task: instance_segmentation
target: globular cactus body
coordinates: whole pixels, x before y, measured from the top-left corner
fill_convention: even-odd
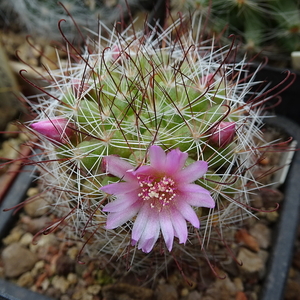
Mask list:
[[[174,255],[183,254],[182,259],[189,259],[202,249],[216,227],[220,233],[229,224],[234,223],[250,214],[250,193],[261,185],[252,176],[260,154],[257,145],[263,142],[260,129],[262,125],[261,106],[266,100],[261,93],[251,95],[255,85],[254,76],[249,76],[245,60],[230,62],[236,50],[234,45],[218,48],[213,39],[203,41],[194,36],[193,30],[180,31],[180,21],[159,32],[155,30],[146,35],[141,31],[110,32],[110,39],[100,36],[89,42],[84,53],[77,57],[77,61],[51,74],[55,81],[47,90],[47,94],[38,97],[39,104],[31,104],[38,115],[29,125],[40,139],[38,146],[47,158],[38,164],[41,168],[40,182],[47,198],[55,213],[59,216],[71,236],[75,234],[87,241],[90,255],[100,255],[102,261],[112,262],[115,257],[134,270],[147,270],[154,258],[161,261],[155,268],[159,271]],[[52,142],[49,134],[45,136],[36,124],[59,118],[64,120],[68,130],[63,131],[63,143]],[[142,221],[142,214],[149,223]]]

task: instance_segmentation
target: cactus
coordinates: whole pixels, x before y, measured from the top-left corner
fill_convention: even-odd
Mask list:
[[[202,31],[194,23],[190,24],[179,20],[166,29],[161,31],[154,29],[147,34],[128,28],[125,32],[109,31],[107,35],[97,35],[86,42],[86,50],[81,54],[70,54],[67,65],[61,62],[61,69],[51,72],[51,83],[35,101],[27,100],[35,114],[35,119],[25,124],[39,142],[33,142],[34,148],[42,149],[42,157],[38,164],[40,171],[39,181],[43,195],[59,219],[46,228],[45,232],[62,225],[70,237],[83,239],[90,257],[95,256],[108,266],[113,265],[116,273],[122,274],[126,268],[138,273],[160,272],[172,258],[199,263],[200,252],[207,257],[210,243],[224,233],[227,227],[253,214],[251,210],[251,193],[265,186],[254,178],[262,148],[265,152],[272,143],[263,140],[261,129],[263,124],[262,107],[271,97],[267,91],[255,93],[255,74],[248,74],[246,60],[232,61],[238,48],[233,44],[223,47],[216,45],[213,39],[203,40],[194,34]]]
[[[226,37],[232,34],[238,35],[241,39],[244,45],[244,51],[254,54],[263,54],[275,61],[277,60],[282,61],[283,57],[287,61],[291,52],[295,51],[299,51],[299,35],[300,13],[299,1],[295,0],[279,1],[281,0],[261,0],[257,1],[251,0],[242,1],[236,0],[231,0],[225,1],[216,0],[212,1],[187,1],[179,7],[183,11],[209,11],[208,15],[209,21],[207,28],[209,32],[213,32],[217,34],[225,32],[224,36],[227,44]]]
[[[63,28],[65,34],[71,39],[77,38],[78,32],[72,21],[75,21],[78,26],[88,28],[92,30],[97,31],[99,20],[109,26],[120,20],[129,18],[128,8],[131,8],[133,12],[138,9],[145,10],[144,5],[140,4],[135,0],[123,1],[125,0],[111,1],[102,1],[90,0],[86,1],[76,0],[65,0],[61,1],[59,6],[57,1],[37,0],[18,0],[14,1],[4,0],[0,2],[0,11],[6,27],[17,28],[22,31],[41,38],[47,36],[47,39],[62,39],[59,31],[52,29],[57,28],[58,22],[62,19],[67,20]]]

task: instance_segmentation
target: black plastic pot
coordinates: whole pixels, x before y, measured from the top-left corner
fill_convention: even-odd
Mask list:
[[[0,203],[0,240],[7,235],[9,229],[16,219],[17,215],[14,214],[13,210],[3,212],[3,210],[17,205],[25,199],[26,193],[28,189],[31,185],[33,180],[34,166],[32,165],[27,165],[20,170],[14,172],[19,172],[15,179],[12,183],[9,190],[4,196]]]
[[[282,300],[286,282],[293,253],[293,248],[298,225],[300,208],[300,151],[296,151],[284,186],[284,190],[285,198],[282,205],[279,219],[275,233],[276,238],[273,244],[270,258],[269,258],[267,275],[263,285],[263,291],[260,300]],[[3,200],[1,207],[0,228],[0,237],[3,238],[8,232],[14,219],[11,212],[3,212],[3,208],[9,208],[23,201],[27,190],[31,184],[32,178],[28,175],[34,171],[33,166],[25,166],[13,184],[10,192]],[[0,280],[0,300],[26,300],[31,299],[50,300],[50,298],[17,286],[4,280]],[[268,124],[278,127],[291,136],[300,144],[300,126],[284,117],[277,117],[266,120]]]
[[[300,125],[300,99],[299,95],[300,83],[300,72],[294,71],[295,70],[282,69],[269,66],[265,66],[258,71],[255,77],[256,81],[265,81],[268,85],[268,89],[275,88],[275,90],[271,93],[274,94],[280,91],[280,96],[282,101],[271,110],[277,115],[284,116]],[[287,77],[289,71],[295,75],[291,75],[283,84],[281,84]],[[254,72],[258,66],[256,64],[250,71]],[[285,89],[288,84],[292,82],[293,78],[295,78],[293,82],[289,87]]]
[[[279,300],[283,299],[283,295],[288,274],[293,254],[293,248],[299,222],[300,202],[300,151],[295,151],[292,163],[290,167],[288,175],[284,185],[284,192],[285,198],[281,209],[280,218],[275,231],[276,238],[273,244],[273,248],[268,263],[268,271],[263,288],[261,300]],[[294,138],[297,142],[297,149],[300,145],[300,126],[294,122],[284,117],[278,117],[266,120],[268,124],[278,127]]]
[[[5,237],[8,233],[10,229],[17,219],[17,214],[14,214],[13,210],[3,212],[3,209],[11,208],[25,200],[26,194],[27,191],[32,184],[35,167],[32,165],[27,165],[22,168],[16,178],[13,182],[8,193],[4,197],[1,201],[0,210],[0,240]],[[0,279],[0,300],[32,300],[36,299],[41,300],[53,300],[53,299],[18,286],[10,282]]]
[[[0,300],[53,300],[55,299],[51,298],[45,296],[29,290],[25,288],[19,287],[12,283],[4,280],[0,280]]]

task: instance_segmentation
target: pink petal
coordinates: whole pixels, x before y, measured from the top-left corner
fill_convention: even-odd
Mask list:
[[[187,193],[183,195],[182,196],[182,200],[186,201],[189,205],[200,207],[214,208],[215,206],[215,202],[213,198],[210,195],[202,193]]]
[[[117,156],[112,155],[105,157],[103,160],[103,164],[105,165],[106,171],[107,172],[125,181],[129,181],[136,178],[135,177],[130,170],[134,169],[134,167],[128,162],[124,160]]]
[[[165,169],[166,173],[170,174],[170,175],[177,172],[183,168],[187,158],[188,158],[188,154],[180,151],[179,149],[174,149],[176,150],[171,150],[168,154],[167,152],[166,161],[166,167]]]
[[[158,230],[158,233],[156,237],[153,237],[144,242],[142,247],[139,245],[138,249],[140,249],[145,253],[149,253],[153,248],[158,238],[159,232]]]
[[[166,154],[164,150],[160,147],[156,145],[154,145],[149,148],[149,154],[151,167],[152,167],[157,170],[164,170],[166,161]]]
[[[138,212],[140,208],[140,203],[134,203],[133,205],[129,207],[125,210],[121,211],[122,212],[109,213],[107,217],[106,229],[113,229],[118,227],[125,223],[135,216]]]
[[[190,222],[194,227],[199,228],[200,226],[199,218],[192,207],[184,201],[180,201],[180,202],[176,204],[176,206],[178,210],[186,220]]]
[[[183,193],[202,193],[210,195],[210,192],[206,189],[197,184],[191,184],[187,183],[181,184],[179,182],[178,186],[178,190]]]
[[[114,183],[101,187],[100,190],[101,190],[108,194],[112,194],[116,195],[119,194],[123,194],[139,189],[139,187],[138,182],[120,182],[118,183]]]
[[[156,170],[151,166],[147,165],[143,165],[145,166],[141,166],[139,167],[134,171],[132,173],[136,178],[139,175],[156,176],[157,176],[157,170]]]
[[[142,249],[143,252],[148,253],[151,251],[159,236],[160,229],[159,216],[156,210],[151,209],[151,212],[149,209],[148,214],[149,212],[148,216],[147,223],[141,236],[138,243],[138,249]]]
[[[164,237],[165,243],[169,251],[173,250],[172,249],[174,237],[174,230],[172,222],[168,211],[164,211],[164,209],[159,215],[159,217],[160,225],[163,237]]]
[[[118,212],[126,209],[133,204],[138,200],[138,196],[136,192],[136,191],[133,192],[125,194],[119,194],[117,197],[117,199],[105,205],[102,210],[105,212]]]
[[[197,161],[188,166],[184,169],[174,175],[174,179],[178,180],[180,182],[184,182],[188,183],[193,182],[198,179],[202,177],[207,171],[208,169],[208,165],[206,161]]]
[[[185,220],[181,214],[175,209],[173,209],[171,213],[173,228],[174,228],[175,236],[179,238],[179,243],[185,243],[187,239],[188,232],[187,231],[187,225]]]
[[[144,204],[141,208],[137,216],[132,229],[132,245],[134,245],[137,243],[141,236],[146,226],[148,219],[149,213],[151,209],[149,206]]]

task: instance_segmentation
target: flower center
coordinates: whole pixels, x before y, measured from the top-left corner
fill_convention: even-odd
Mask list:
[[[138,195],[141,200],[150,202],[150,208],[157,208],[160,212],[164,206],[169,205],[176,196],[176,189],[175,182],[170,178],[165,176],[159,179],[149,176],[142,178],[138,176],[139,185],[141,189]]]

